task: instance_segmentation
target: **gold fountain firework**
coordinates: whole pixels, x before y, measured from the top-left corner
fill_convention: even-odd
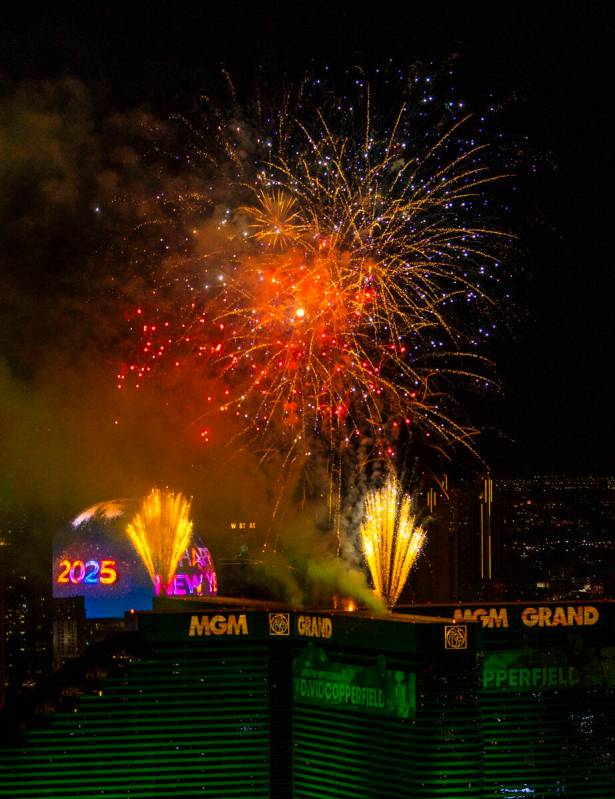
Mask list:
[[[389,608],[394,607],[404,587],[411,569],[420,553],[426,534],[424,528],[417,523],[417,517],[412,508],[412,498],[404,493],[397,478],[391,474],[383,487],[368,494],[365,500],[365,515],[360,531],[362,548],[372,579],[375,592],[385,601]]]
[[[169,585],[175,573],[178,561],[190,543],[193,525],[190,515],[191,503],[181,493],[154,488],[144,500],[140,509],[127,526],[126,532],[134,548],[141,558],[154,585],[158,576],[165,586]]]

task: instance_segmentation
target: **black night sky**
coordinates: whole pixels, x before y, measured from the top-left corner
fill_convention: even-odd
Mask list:
[[[218,3],[54,3],[42,8],[27,5],[4,16],[0,36],[0,89],[6,98],[21,81],[46,81],[69,75],[83,82],[106,114],[145,105],[161,116],[188,109],[226,66],[240,90],[247,92],[256,84],[276,86],[327,66],[333,74],[358,63],[370,67],[391,61],[404,67],[414,62],[437,65],[455,54],[456,84],[471,106],[488,103],[490,96],[505,106],[497,125],[504,134],[526,140],[529,155],[516,180],[518,193],[514,224],[522,242],[519,270],[522,274],[513,290],[517,319],[512,333],[497,344],[496,359],[505,394],[495,407],[482,411],[499,434],[485,434],[482,451],[497,475],[551,471],[562,473],[613,473],[614,424],[611,379],[613,350],[612,291],[613,90],[614,14],[610,3],[507,4],[379,3],[360,8],[358,3],[239,3],[231,1]],[[4,291],[3,308],[13,347],[16,321],[23,341],[35,334],[28,328],[36,314],[23,315],[18,293],[27,283],[30,296],[44,304],[51,276],[37,273],[27,255],[8,243],[0,254],[0,261],[13,291]],[[64,281],[63,267],[55,263],[53,280]],[[29,284],[41,283],[40,296]],[[48,268],[53,255],[39,261]]]

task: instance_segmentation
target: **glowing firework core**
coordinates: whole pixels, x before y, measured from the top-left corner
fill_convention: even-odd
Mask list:
[[[258,205],[242,208],[251,218],[250,227],[255,238],[259,241],[272,247],[282,247],[296,240],[304,229],[294,199],[278,191],[271,193],[261,192],[258,196]]]
[[[412,511],[412,501],[410,495],[404,494],[396,477],[390,475],[382,489],[371,492],[365,499],[365,516],[360,532],[363,552],[371,574],[375,592],[382,597],[390,608],[395,605],[406,582],[411,569],[419,554],[426,535],[425,531],[416,521],[416,516]]]
[[[157,585],[157,576],[164,582],[165,586],[170,584],[174,576],[177,564],[189,545],[191,539],[193,524],[190,518],[190,503],[180,492],[164,491],[154,488],[143,502],[141,509],[127,526],[126,532],[133,546],[143,561],[153,585]]]

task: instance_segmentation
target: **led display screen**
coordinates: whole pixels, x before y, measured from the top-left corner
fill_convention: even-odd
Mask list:
[[[174,578],[168,586],[162,586],[158,578],[154,586],[141,561],[124,532],[122,524],[111,523],[103,519],[95,518],[76,527],[72,525],[59,532],[54,541],[52,569],[53,598],[83,596],[87,618],[103,618],[122,617],[128,610],[151,610],[154,596],[163,593],[172,596],[207,596],[217,594],[217,580],[213,562],[208,549],[197,535],[179,560]]]

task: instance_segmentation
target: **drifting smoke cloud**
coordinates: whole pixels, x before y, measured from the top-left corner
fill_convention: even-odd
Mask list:
[[[181,120],[162,120],[143,107],[121,112],[108,108],[80,82],[69,78],[55,81],[28,82],[0,88],[0,310],[6,323],[0,332],[0,349],[20,373],[33,374],[47,352],[91,345],[104,349],[118,333],[119,308],[143,293],[149,273],[167,273],[176,266],[173,254],[160,245],[161,230],[174,245],[193,224],[188,208],[203,227],[202,240],[210,241],[216,226],[210,222],[216,219],[225,203],[223,181],[204,182],[203,173],[177,155],[185,150],[186,128]],[[185,213],[173,230],[179,205]],[[75,325],[83,327],[76,336]]]
[[[180,422],[181,410],[149,391],[124,395],[116,390],[109,369],[99,373],[94,362],[84,365],[55,360],[31,379],[21,380],[10,374],[5,364],[0,369],[0,416],[3,428],[3,446],[0,453],[1,499],[5,506],[20,507],[30,505],[41,507],[55,517],[72,514],[88,503],[118,495],[139,497],[153,485],[181,485],[187,493],[204,493],[204,504],[212,508],[229,499],[229,494],[218,484],[211,492],[211,500],[219,496],[219,502],[210,502],[208,487],[215,469],[219,480],[225,476],[219,472],[226,469],[231,480],[245,484],[247,475],[254,466],[256,484],[258,480],[254,459],[248,454],[227,452],[224,439],[234,433],[229,426],[219,431],[222,439],[206,445]],[[237,491],[234,504],[242,505],[242,493]],[[247,499],[253,501],[248,482]]]
[[[376,613],[386,613],[386,608],[380,599],[376,597],[367,583],[364,573],[355,568],[351,568],[342,560],[330,557],[325,559],[309,559],[307,563],[307,576],[316,587],[326,590],[330,593],[340,594],[345,597],[351,597],[362,603],[370,610]]]
[[[148,271],[176,279],[183,267],[178,256],[153,247],[161,233],[182,237],[187,226],[198,232],[186,247],[193,263],[227,253],[246,225],[240,214],[226,219],[223,232],[220,223],[233,199],[224,173],[205,185],[199,172],[176,162],[179,122],[158,120],[145,110],[102,114],[84,84],[69,79],[55,82],[29,83],[6,88],[0,99],[0,311],[7,322],[0,334],[0,512],[42,513],[49,531],[64,523],[87,505],[116,496],[142,498],[153,485],[167,486],[193,496],[193,520],[217,559],[235,558],[242,542],[228,531],[230,519],[258,520],[250,543],[250,582],[295,605],[329,602],[333,593],[352,597],[379,613],[382,609],[358,567],[355,546],[347,544],[343,561],[335,558],[335,540],[322,521],[323,492],[299,487],[292,469],[281,478],[281,461],[241,444],[237,419],[219,417],[204,441],[200,434],[200,411],[191,386],[177,382],[144,384],[139,391],[117,391],[117,344],[126,321],[118,310],[143,296]],[[244,132],[237,158],[244,158],[257,146],[247,126],[237,122]],[[176,200],[187,215],[172,233]],[[198,398],[209,389],[200,379]],[[42,558],[49,542],[41,541]],[[325,471],[317,462],[312,472]]]
[[[142,496],[153,484],[174,486],[199,496],[195,511],[203,507],[207,528],[228,524],[229,509],[238,516],[265,513],[269,497],[258,468],[256,456],[225,445],[238,435],[231,421],[219,423],[207,446],[187,419],[195,418],[174,386],[146,387],[140,392],[118,392],[115,383],[120,339],[125,323],[121,309],[144,293],[146,271],[173,268],[163,253],[148,264],[151,247],[141,247],[146,256],[138,260],[131,239],[156,238],[161,215],[173,213],[163,203],[178,197],[200,196],[200,182],[189,169],[169,168],[175,154],[175,123],[159,120],[142,108],[122,113],[101,111],[83,83],[70,79],[6,86],[0,97],[0,310],[4,321],[0,335],[0,502],[3,513],[40,508],[56,525],[90,503],[113,496]],[[201,216],[203,238],[212,243],[216,208],[213,203],[208,215]],[[212,474],[217,476],[215,489],[210,487]]]

